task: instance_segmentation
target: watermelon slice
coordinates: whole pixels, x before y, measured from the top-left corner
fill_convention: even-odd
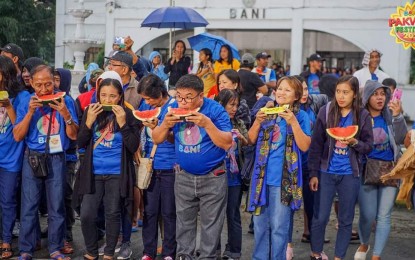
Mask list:
[[[139,120],[145,122],[147,122],[155,120],[159,115],[161,111],[161,109],[162,108],[158,107],[156,109],[143,111],[135,110],[133,111],[133,115]]]
[[[102,106],[103,111],[111,112],[113,107],[117,105],[105,104],[101,104]]]
[[[326,129],[327,132],[330,136],[336,140],[342,141],[343,140],[347,140],[354,137],[357,134],[358,130],[358,125],[351,125],[353,126],[342,127],[330,128]]]
[[[174,108],[168,107],[168,110],[170,113],[171,111],[174,116],[180,117],[181,120],[185,120],[186,117],[193,115],[193,113],[198,112],[200,108],[195,109],[193,110],[182,108]]]
[[[0,100],[5,100],[9,98],[9,95],[7,91],[0,91]]]
[[[263,112],[267,115],[272,115],[280,113],[285,111],[285,109],[289,109],[289,105],[284,105],[281,107],[276,107],[270,108],[264,107],[260,109]]]
[[[52,94],[48,95],[38,96],[37,97],[42,103],[44,105],[49,105],[47,104],[52,103],[52,100],[55,100],[60,101],[66,94],[65,92],[59,92]]]

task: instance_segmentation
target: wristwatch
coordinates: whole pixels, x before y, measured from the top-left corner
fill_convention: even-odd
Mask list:
[[[66,121],[64,122],[68,125],[72,125],[73,124],[73,120],[72,117]]]

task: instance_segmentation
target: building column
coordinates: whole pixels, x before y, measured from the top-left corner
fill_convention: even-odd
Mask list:
[[[291,58],[290,75],[297,75],[301,73],[302,72],[303,40],[303,20],[300,16],[294,15],[292,23],[291,38]]]
[[[109,44],[105,44],[105,57],[112,49],[112,43],[114,42],[115,32],[115,25],[114,12],[116,12],[115,5],[115,1],[113,0],[107,0],[106,3],[106,11],[105,16],[106,14],[105,23],[106,27],[105,38],[105,43],[111,43]]]
[[[195,73],[196,73],[197,69],[197,64],[199,64],[199,52],[195,51],[193,51],[193,68],[192,72]],[[204,27],[196,27],[198,28],[194,28],[194,35],[198,35],[198,34],[206,32],[206,28]]]
[[[55,30],[56,28],[55,37],[55,67],[58,68],[63,68],[64,59],[65,53],[65,47],[63,41],[64,41],[65,25],[64,27],[65,21],[65,2],[63,1],[57,1],[56,4],[56,21]]]

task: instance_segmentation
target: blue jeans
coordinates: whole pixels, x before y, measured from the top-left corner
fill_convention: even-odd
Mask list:
[[[17,205],[16,198],[16,193],[19,182],[20,176],[20,172],[10,172],[0,168],[0,201],[1,209],[0,213],[2,216],[0,224],[2,227],[2,237],[3,243],[7,243],[10,244],[12,239],[12,233],[16,216],[16,209]]]
[[[311,238],[311,250],[315,253],[321,253],[323,250],[325,231],[328,222],[333,201],[336,192],[338,193],[339,201],[339,209],[338,216],[339,228],[336,239],[335,250],[335,256],[344,259],[348,248],[352,232],[352,227],[355,211],[355,204],[356,204],[359,192],[360,184],[359,178],[352,175],[344,175],[321,173],[319,180],[319,186],[314,199],[314,213],[310,232]]]
[[[228,233],[227,247],[229,250],[231,258],[241,258],[242,234],[240,206],[242,197],[242,190],[240,185],[236,186],[232,186],[228,187],[228,196],[226,213]]]
[[[359,195],[359,208],[360,212],[359,223],[359,232],[360,240],[362,244],[368,245],[373,223],[376,219],[375,243],[374,244],[373,255],[380,256],[386,244],[390,232],[391,224],[391,215],[398,189],[395,187],[368,185],[361,185]]]
[[[260,216],[254,215],[254,233],[255,245],[252,259],[261,260],[271,259],[276,260],[286,260],[286,249],[287,245],[291,211],[290,207],[281,204],[281,187],[271,186],[267,185],[267,206],[262,207]]]
[[[47,162],[48,168],[48,176],[44,178],[38,178],[34,176],[31,168],[29,165],[26,153],[23,160],[22,181],[22,186],[21,227],[19,237],[19,249],[21,253],[25,253],[32,255],[35,250],[36,243],[40,235],[38,228],[39,222],[38,211],[42,188],[42,184],[45,184],[48,209],[48,245],[50,254],[60,250],[63,246],[63,242],[65,234],[65,213],[64,198],[66,178],[65,175],[65,155],[62,153],[49,155]]]
[[[196,245],[197,223],[198,212],[200,211],[200,232],[201,236],[200,247],[200,255],[199,259],[216,259],[216,251],[225,218],[227,199],[227,174],[216,176],[211,172],[205,175],[194,175],[183,170],[176,172],[175,186],[176,212],[177,216],[176,227],[177,255],[182,255],[193,256]],[[225,169],[223,165],[219,169]]]
[[[150,184],[148,189],[144,190],[144,213],[143,222],[142,237],[144,248],[144,254],[148,255],[155,259],[157,255],[158,230],[159,216],[161,215],[163,221],[164,237],[162,245],[162,256],[165,257],[170,256],[175,259],[176,251],[176,213],[174,187],[175,178],[175,174],[173,170],[154,170]]]

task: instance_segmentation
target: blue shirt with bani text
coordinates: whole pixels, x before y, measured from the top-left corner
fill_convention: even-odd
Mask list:
[[[24,141],[16,142],[13,136],[13,126],[7,113],[5,107],[0,107],[0,169],[10,172],[20,172],[22,168],[23,157],[24,147]],[[26,91],[20,91],[16,97],[9,99],[15,111],[24,104],[30,100],[30,94]]]
[[[387,124],[382,115],[380,115],[373,118],[373,132],[374,142],[372,151],[368,155],[369,158],[376,159],[384,161],[394,161],[394,153],[392,148],[390,144],[390,137],[388,129]]]
[[[319,76],[317,74],[311,73],[310,74],[307,81],[308,81],[307,84],[310,96],[312,94],[320,94],[319,85],[318,87],[319,81]]]
[[[64,151],[68,150],[70,141],[66,134],[66,125],[65,120],[59,112],[55,111],[51,114],[52,110],[49,105],[44,106],[36,109],[31,119],[26,137],[25,138],[25,142],[29,149],[37,152],[44,153],[46,146],[46,140],[49,123],[52,119],[51,131],[51,135],[59,135],[63,150]],[[64,98],[65,103],[74,123],[79,124],[75,108],[75,104],[72,98],[66,95]],[[20,123],[28,112],[29,98],[19,106],[16,112],[17,119],[16,120],[16,124]]]
[[[154,158],[153,164],[153,168],[157,170],[164,170],[173,169],[175,162],[176,164],[176,159],[175,148],[174,144],[169,142],[166,140],[157,146],[156,152]],[[145,143],[144,148],[146,157],[149,157],[153,146],[153,141],[151,136],[152,132],[151,128],[145,127]],[[161,124],[161,120],[165,115],[168,111],[168,107],[169,107],[173,104],[177,104],[174,99],[170,97],[166,104],[161,107],[161,111],[158,117],[159,121],[159,125]],[[147,102],[142,102],[139,108],[140,111],[151,110],[155,108],[151,106],[146,103]]]
[[[226,151],[223,149],[215,145],[207,133],[205,129],[189,122],[182,122],[176,124],[173,128],[175,139],[175,146],[177,161],[181,168],[190,173],[196,175],[206,175],[222,162],[223,162],[226,156]],[[210,99],[204,98],[202,107],[200,108],[199,112],[207,116],[218,129],[225,132],[231,132],[232,127],[228,113],[225,110],[218,102]],[[177,102],[171,106],[173,107],[177,107]]]
[[[339,141],[335,141],[334,151],[327,170],[327,173],[343,175],[353,174],[349,156],[349,147],[347,144],[343,144]],[[341,117],[339,124],[339,127],[346,127],[352,125],[352,113],[351,112],[345,117]]]
[[[94,174],[120,174],[121,170],[122,141],[122,136],[121,132],[117,132],[109,131],[93,151],[93,170]],[[100,130],[97,129],[97,125],[98,124],[94,123],[93,143],[95,143],[101,136],[105,131],[105,128]]]
[[[266,180],[266,184],[273,186],[280,187],[285,160],[285,149],[287,133],[287,124],[285,120],[280,117],[277,117],[277,121],[274,127],[271,139],[271,145],[267,165]],[[303,131],[307,136],[311,136],[311,129],[310,120],[306,112],[301,109],[296,116],[300,126]]]

